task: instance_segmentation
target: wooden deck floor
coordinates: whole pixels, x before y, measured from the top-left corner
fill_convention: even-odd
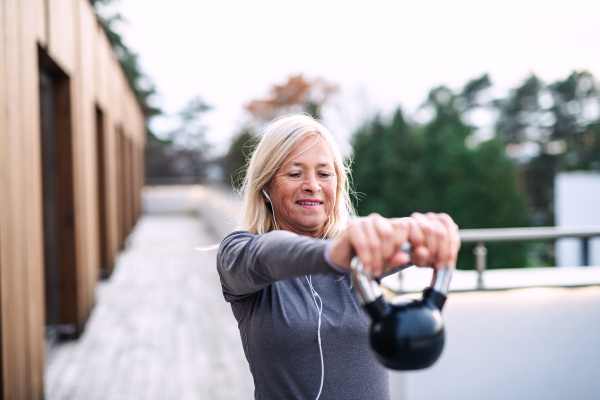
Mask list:
[[[81,400],[178,399],[252,399],[254,387],[243,352],[236,323],[229,306],[223,299],[215,266],[215,251],[203,253],[194,250],[195,246],[215,243],[215,238],[205,231],[201,222],[193,216],[174,215],[166,216],[146,215],[141,218],[130,238],[128,246],[119,257],[115,272],[109,280],[100,283],[97,288],[97,302],[83,335],[78,340],[59,344],[48,353],[46,373],[46,397],[50,400]]]

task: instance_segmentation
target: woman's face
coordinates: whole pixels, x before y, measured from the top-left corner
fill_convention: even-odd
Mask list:
[[[337,178],[335,174],[334,161],[325,143],[318,136],[306,140],[296,147],[285,160],[273,178],[267,190],[272,200],[278,225],[280,229],[291,231],[298,234],[315,237],[321,237],[324,233],[324,225],[334,207],[336,198]]]

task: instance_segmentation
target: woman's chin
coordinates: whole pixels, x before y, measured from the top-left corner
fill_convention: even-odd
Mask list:
[[[316,221],[306,222],[300,225],[300,229],[307,235],[320,235],[324,228],[325,221],[323,220],[320,220]]]

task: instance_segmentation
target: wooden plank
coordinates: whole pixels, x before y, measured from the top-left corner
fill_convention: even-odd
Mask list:
[[[34,41],[38,43],[41,47],[45,48],[47,45],[47,23],[46,12],[47,14],[46,2],[43,0],[30,0],[27,8],[32,18],[31,23],[31,29],[33,36]]]
[[[6,76],[6,42],[5,7],[4,3],[0,3],[0,120],[0,185],[3,189],[0,195],[0,398],[7,398],[4,383],[5,377],[7,373],[6,368],[8,367],[3,349],[7,342],[5,333],[4,332],[6,324],[3,304],[7,303],[6,296],[7,295],[6,288],[7,276],[5,271],[10,267],[12,252],[10,229],[9,223],[10,207],[10,188],[9,183],[8,124],[6,112],[7,99]]]
[[[23,165],[23,135],[8,135],[8,162],[10,166],[6,189],[10,199],[10,212],[8,216],[9,231],[12,238],[12,254],[3,272],[2,280],[3,288],[2,316],[3,322],[2,326],[4,387],[6,397],[25,398],[27,394],[27,331],[23,319],[25,315],[24,286],[25,276],[23,267],[26,261],[24,254],[24,238],[26,234],[23,215],[24,211],[22,202],[24,197],[22,173]],[[6,95],[8,100],[6,106],[7,132],[22,132],[22,115],[20,107],[22,92],[21,88],[20,19],[19,3],[14,0],[3,1],[5,8],[4,22],[5,30]]]
[[[45,2],[48,6],[47,16],[48,18],[48,53],[52,58],[68,75],[72,76],[75,69],[75,41],[77,37],[75,9],[75,2],[80,0],[54,0]]]
[[[103,110],[107,110],[107,101],[106,88],[104,76],[106,68],[105,64],[109,54],[105,45],[106,36],[99,22],[100,21],[94,21],[94,60],[95,68],[94,83],[95,87],[94,92],[96,104]]]
[[[128,231],[132,231],[134,224],[134,217],[135,213],[134,206],[134,194],[135,190],[133,172],[133,157],[132,142],[130,137],[126,137],[126,154],[127,176],[128,184],[127,188],[128,226]]]
[[[94,75],[93,52],[93,18],[91,14],[91,5],[88,1],[74,0],[74,25],[78,33],[75,43],[74,53],[76,73],[73,86],[74,100],[74,162],[77,167],[74,175],[76,191],[78,223],[77,242],[80,249],[77,260],[79,296],[79,318],[82,328],[89,315],[93,306],[93,299],[94,287],[97,280],[98,259],[97,214],[97,197],[95,193],[97,189],[96,176],[95,125],[94,90],[93,79]]]
[[[25,251],[26,261],[25,299],[27,306],[24,321],[27,325],[28,336],[27,340],[28,354],[28,397],[35,400],[43,398],[44,349],[44,294],[43,245],[41,159],[40,113],[38,48],[36,37],[38,33],[37,26],[38,22],[36,9],[41,4],[35,0],[24,0],[20,11],[21,17],[21,40],[22,102],[19,106],[23,114],[23,123],[24,155],[23,161],[28,167],[22,169],[25,195],[23,202],[26,211],[24,216],[27,234],[25,239],[27,242]]]
[[[108,241],[109,263],[114,265],[116,255],[118,251],[119,240],[118,237],[118,216],[117,193],[116,149],[115,138],[115,128],[112,122],[110,110],[106,110],[105,119],[106,123],[105,128],[106,148],[107,156],[106,160],[107,182],[107,196],[107,219]]]
[[[131,235],[132,245],[120,253],[115,271],[111,279],[99,284],[98,301],[85,334],[76,342],[59,346],[47,369],[48,383],[48,400],[100,400],[117,398],[148,400],[208,398],[238,400],[253,398],[253,383],[243,351],[236,322],[227,303],[223,300],[213,253],[198,253],[193,250],[194,245],[215,242],[201,222],[192,216],[145,216],[141,218]]]
[[[118,204],[117,201],[117,164],[116,139],[115,127],[110,118],[110,112],[106,112],[106,152],[111,156],[106,158],[107,162],[106,166],[107,174],[107,221],[108,237],[109,259],[110,264],[114,267],[114,264],[118,250],[119,244]]]
[[[137,221],[141,214],[141,203],[142,177],[140,173],[141,171],[141,160],[142,156],[140,152],[140,147],[138,143],[134,142],[132,156],[133,154],[133,161],[134,169],[133,174],[135,182],[134,189],[134,219]]]
[[[130,234],[132,227],[131,202],[131,185],[130,156],[130,144],[129,139],[124,130],[123,141],[123,155],[124,177],[124,189],[123,187],[125,213],[126,235]]]
[[[107,139],[108,150],[112,155],[108,166],[109,170],[109,184],[108,188],[111,214],[110,213],[111,247],[111,258],[114,261],[121,246],[123,237],[122,232],[121,203],[120,148],[120,131],[118,127],[119,111],[118,70],[114,59],[110,51],[105,59],[103,75],[103,84],[106,89],[106,99],[108,103],[106,111],[108,134]],[[107,50],[111,49],[107,39],[105,45]]]
[[[118,235],[118,245],[120,249],[123,242],[125,234],[124,221],[123,182],[123,172],[122,145],[123,141],[121,128],[118,126],[115,127],[115,158],[116,164],[115,173],[116,203],[118,212],[117,213]]]

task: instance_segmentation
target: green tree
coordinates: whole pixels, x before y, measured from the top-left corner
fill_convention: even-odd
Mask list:
[[[360,216],[374,211],[388,217],[409,215],[413,212],[445,212],[451,215],[461,228],[486,228],[522,226],[526,223],[524,201],[517,189],[513,163],[504,154],[504,144],[496,138],[483,143],[476,149],[469,149],[464,142],[472,132],[472,128],[463,122],[463,114],[469,99],[456,95],[446,87],[440,87],[431,91],[427,103],[435,112],[435,117],[425,127],[407,123],[399,109],[389,124],[384,124],[378,117],[357,132],[353,139],[354,155],[354,181],[356,190],[365,196],[357,203]],[[521,267],[525,265],[525,247],[521,245],[489,245],[489,268]],[[473,269],[472,246],[462,246],[458,268]],[[474,91],[467,88],[462,92],[471,94],[471,104],[475,103]],[[481,91],[487,85],[479,85]]]
[[[108,38],[114,53],[120,64],[141,106],[147,120],[154,115],[160,114],[163,112],[157,107],[150,105],[150,98],[156,94],[156,88],[151,78],[144,72],[139,64],[139,55],[129,48],[126,44],[122,36],[115,28],[115,23],[124,22],[123,17],[118,13],[106,15],[102,11],[105,6],[112,4],[115,0],[92,0],[97,17]],[[156,139],[156,137],[147,126],[147,131],[150,138]]]
[[[600,136],[596,128],[600,122],[600,86],[592,74],[586,71],[575,71],[566,78],[547,85],[534,75],[530,76],[504,99],[498,99],[494,103],[499,112],[496,128],[497,135],[504,142],[519,164],[519,170],[528,199],[529,218],[532,225],[554,225],[553,203],[554,193],[554,179],[556,172],[563,170],[600,170]],[[520,149],[530,149],[524,157]]]
[[[210,146],[205,139],[206,128],[203,123],[203,115],[211,109],[199,96],[190,101],[177,115],[180,125],[174,130],[170,132],[165,140],[155,138],[148,140],[146,148],[146,177],[152,180],[159,178],[179,178],[183,177],[197,181],[203,181],[206,177],[206,172],[209,162],[206,156]]]
[[[549,85],[553,101],[550,109],[554,117],[551,135],[552,140],[563,140],[566,145],[560,159],[562,166],[568,170],[600,170],[600,139],[597,128],[600,124],[600,84],[591,73],[584,71],[579,72],[575,71],[564,80],[557,81]]]
[[[231,177],[231,183],[234,188],[240,188],[243,182],[246,172],[243,168],[258,142],[250,129],[246,128],[239,134],[234,137],[231,144],[228,152],[223,159],[221,163],[226,175]]]

